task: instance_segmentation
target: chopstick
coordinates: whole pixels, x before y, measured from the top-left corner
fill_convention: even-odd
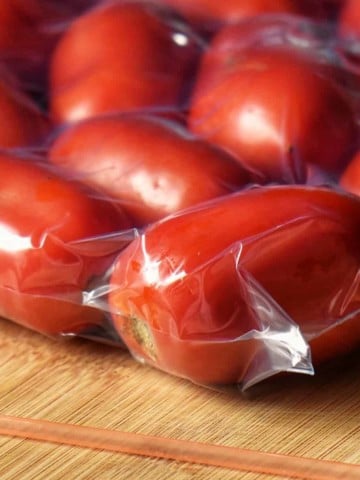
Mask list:
[[[360,465],[351,464],[256,451],[240,448],[153,436],[121,431],[47,421],[40,419],[31,419],[4,415],[0,415],[0,434],[20,438],[115,452],[205,465],[235,470],[276,475],[308,480],[360,480]]]

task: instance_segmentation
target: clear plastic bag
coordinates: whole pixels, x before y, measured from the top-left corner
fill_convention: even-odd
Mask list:
[[[223,27],[214,35],[178,16],[184,13],[161,2],[121,0],[55,3],[49,0],[40,0],[28,11],[38,19],[28,27],[41,36],[34,39],[39,61],[33,70],[20,54],[16,68],[4,58],[3,81],[15,88],[8,96],[23,103],[31,113],[7,114],[0,131],[0,247],[0,315],[43,334],[57,338],[78,336],[127,348],[137,360],[200,384],[219,388],[234,383],[244,389],[281,372],[313,373],[317,365],[360,347],[360,197],[346,193],[358,181],[355,162],[359,144],[359,82],[355,63],[344,53],[342,40],[338,33],[338,3],[324,0],[309,18],[292,14],[262,15]],[[38,6],[44,1],[48,8],[40,20]],[[50,40],[43,51],[36,44]],[[23,134],[7,143],[12,134]],[[7,57],[15,58],[9,47]]]

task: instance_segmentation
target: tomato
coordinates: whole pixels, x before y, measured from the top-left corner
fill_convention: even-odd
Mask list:
[[[180,108],[186,101],[189,88],[200,51],[200,43],[190,30],[161,9],[143,2],[118,2],[107,3],[91,10],[74,21],[58,44],[51,63],[50,74],[50,101],[52,114],[57,122],[71,122],[111,111],[129,111],[153,107],[162,108]]]
[[[356,197],[339,193],[335,190],[300,186],[269,186],[250,189],[214,200],[198,208],[164,220],[150,227],[121,252],[115,264],[110,284],[109,303],[115,327],[136,358],[142,359],[164,370],[203,384],[231,383],[241,381],[252,363],[266,359],[266,343],[273,353],[281,351],[280,358],[295,359],[296,340],[285,347],[276,342],[278,328],[284,342],[290,327],[289,317],[298,324],[303,334],[313,346],[312,355],[317,363],[347,352],[360,344],[360,294],[358,276],[360,261],[360,201]],[[339,337],[343,334],[348,339],[346,345],[332,337],[332,328],[336,326]]]
[[[352,193],[360,196],[360,152],[357,152],[354,157],[345,170],[342,175],[339,182],[342,188]]]
[[[100,189],[113,198],[118,199],[138,226],[153,222],[167,215],[205,200],[231,192],[250,182],[250,174],[235,160],[229,154],[199,139],[175,123],[154,117],[139,114],[127,115],[119,115],[93,118],[76,124],[64,130],[55,141],[49,152],[49,158],[51,162],[79,176],[81,180],[93,187]]]
[[[110,261],[106,248],[99,240],[96,250],[87,245],[86,239],[118,231],[129,227],[129,222],[126,216],[107,201],[80,185],[58,176],[43,164],[37,163],[27,158],[19,158],[2,153],[0,157],[0,267],[0,315],[32,329],[46,334],[79,333],[88,326],[97,325],[104,321],[103,313],[93,308],[81,306],[82,293],[94,277],[104,273]]]
[[[358,55],[359,53],[359,48],[358,44],[360,40],[360,6],[358,0],[346,0],[342,8],[338,22],[339,28],[339,34],[342,39],[348,44],[347,47],[354,53]]]
[[[277,14],[281,13],[292,14],[301,14],[310,9],[307,3],[311,3],[311,13],[316,15],[319,9],[316,0],[311,0],[308,2],[301,0],[229,0],[222,2],[215,0],[161,0],[161,2],[173,7],[191,23],[195,25],[199,30],[212,32],[217,30],[221,25],[225,24],[238,22],[248,18],[266,14]]]
[[[270,180],[291,183],[305,181],[306,163],[312,163],[330,173],[338,174],[346,165],[357,145],[358,131],[352,104],[330,75],[325,75],[325,67],[318,67],[312,56],[308,57],[302,52],[298,52],[293,48],[244,48],[234,54],[232,49],[221,49],[215,38],[216,51],[214,61],[211,47],[204,57],[190,106],[189,127],[195,133],[237,155],[244,163],[261,172]],[[218,60],[221,50],[223,61]],[[220,61],[223,67],[219,69]]]
[[[0,148],[29,146],[41,143],[46,137],[50,130],[50,124],[44,113],[38,107],[28,96],[19,89],[11,76],[9,76],[7,71],[1,69],[0,74]]]
[[[59,24],[69,17],[70,12],[62,3],[54,0],[1,0],[0,5],[0,56],[2,61],[20,76],[25,88],[30,90],[43,89],[46,82],[48,60],[58,36]]]

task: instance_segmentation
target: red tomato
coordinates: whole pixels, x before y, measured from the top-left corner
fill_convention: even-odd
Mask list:
[[[173,7],[191,23],[195,25],[198,29],[212,32],[217,30],[221,25],[225,24],[238,22],[248,18],[266,14],[277,14],[281,13],[294,14],[301,14],[305,12],[311,1],[311,13],[315,15],[318,13],[319,7],[316,0],[298,0],[228,0],[222,2],[218,0],[160,0],[161,2]]]
[[[37,331],[48,334],[57,334],[71,332],[79,332],[84,328],[103,322],[103,313],[93,308],[81,306],[82,294],[93,277],[104,273],[110,262],[105,248],[99,241],[95,253],[85,242],[87,238],[118,231],[129,226],[127,218],[109,202],[94,196],[94,192],[54,174],[49,168],[26,159],[0,154],[0,219],[0,315]]]
[[[344,39],[348,43],[347,47],[349,47],[352,53],[359,54],[359,49],[358,44],[360,40],[360,5],[358,0],[345,0],[344,4],[342,8],[338,22],[339,27],[339,31],[340,37]]]
[[[19,90],[15,84],[11,85],[12,79],[8,77],[7,72],[2,71],[0,81],[0,148],[17,147],[34,145],[44,140],[50,129],[50,125],[44,114],[28,96]]]
[[[200,51],[198,41],[187,28],[170,17],[161,10],[143,2],[117,2],[104,3],[77,19],[64,34],[55,51],[50,70],[50,99],[52,115],[59,122],[71,122],[109,111],[129,111],[154,107],[163,108],[178,107],[185,102],[195,66]]]
[[[61,3],[54,0],[1,0],[0,5],[0,58],[18,74],[26,87],[32,90],[44,87],[49,57],[58,37],[59,24],[69,17],[70,10]]]
[[[360,196],[360,151],[354,157],[345,170],[342,175],[339,182],[342,187],[349,192]]]
[[[64,131],[56,140],[49,153],[50,161],[76,174],[85,182],[91,186],[100,189],[112,197],[120,200],[137,225],[143,225],[159,219],[169,214],[203,201],[231,192],[250,182],[250,175],[238,162],[225,152],[197,138],[186,130],[174,123],[154,117],[134,114],[99,117],[78,123]]]
[[[278,328],[283,338],[290,325],[280,325],[285,311],[300,327],[302,332],[314,347],[312,353],[317,363],[348,351],[360,344],[360,294],[358,276],[360,261],[360,202],[357,198],[328,189],[293,186],[258,187],[220,198],[189,212],[159,222],[148,229],[119,255],[113,271],[109,301],[115,327],[136,358],[143,359],[162,369],[204,384],[237,382],[242,380],[254,358],[264,359],[264,336],[271,348],[271,331]],[[347,339],[346,345],[332,336],[331,328],[336,326],[339,337],[343,334]],[[288,359],[291,354],[287,346],[281,355]],[[273,346],[273,354],[283,347]],[[341,322],[352,315],[354,320]]]
[[[193,132],[239,156],[245,164],[261,172],[270,180],[293,183],[305,181],[305,163],[313,163],[328,172],[338,174],[345,166],[357,144],[358,132],[354,113],[349,101],[331,77],[324,74],[325,68],[317,66],[312,57],[307,58],[303,53],[298,53],[292,48],[285,49],[271,48],[241,50],[234,58],[232,51],[223,51],[223,69],[211,69],[211,65],[218,66],[219,61],[211,58],[211,47],[203,60],[204,70],[200,70],[190,109],[189,126]],[[229,67],[225,67],[228,60]]]

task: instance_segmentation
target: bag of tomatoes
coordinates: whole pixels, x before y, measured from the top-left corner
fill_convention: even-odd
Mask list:
[[[244,389],[280,372],[314,373],[317,366],[360,347],[360,257],[359,80],[355,61],[344,48],[345,2],[333,0],[233,0],[228,2],[175,0],[81,0],[58,3],[52,0],[15,1],[0,7],[0,18],[12,19],[20,35],[0,34],[0,312],[0,316],[45,335],[85,337],[127,348],[135,359],[199,384],[218,387],[235,383]],[[32,42],[25,39],[33,31]]]

